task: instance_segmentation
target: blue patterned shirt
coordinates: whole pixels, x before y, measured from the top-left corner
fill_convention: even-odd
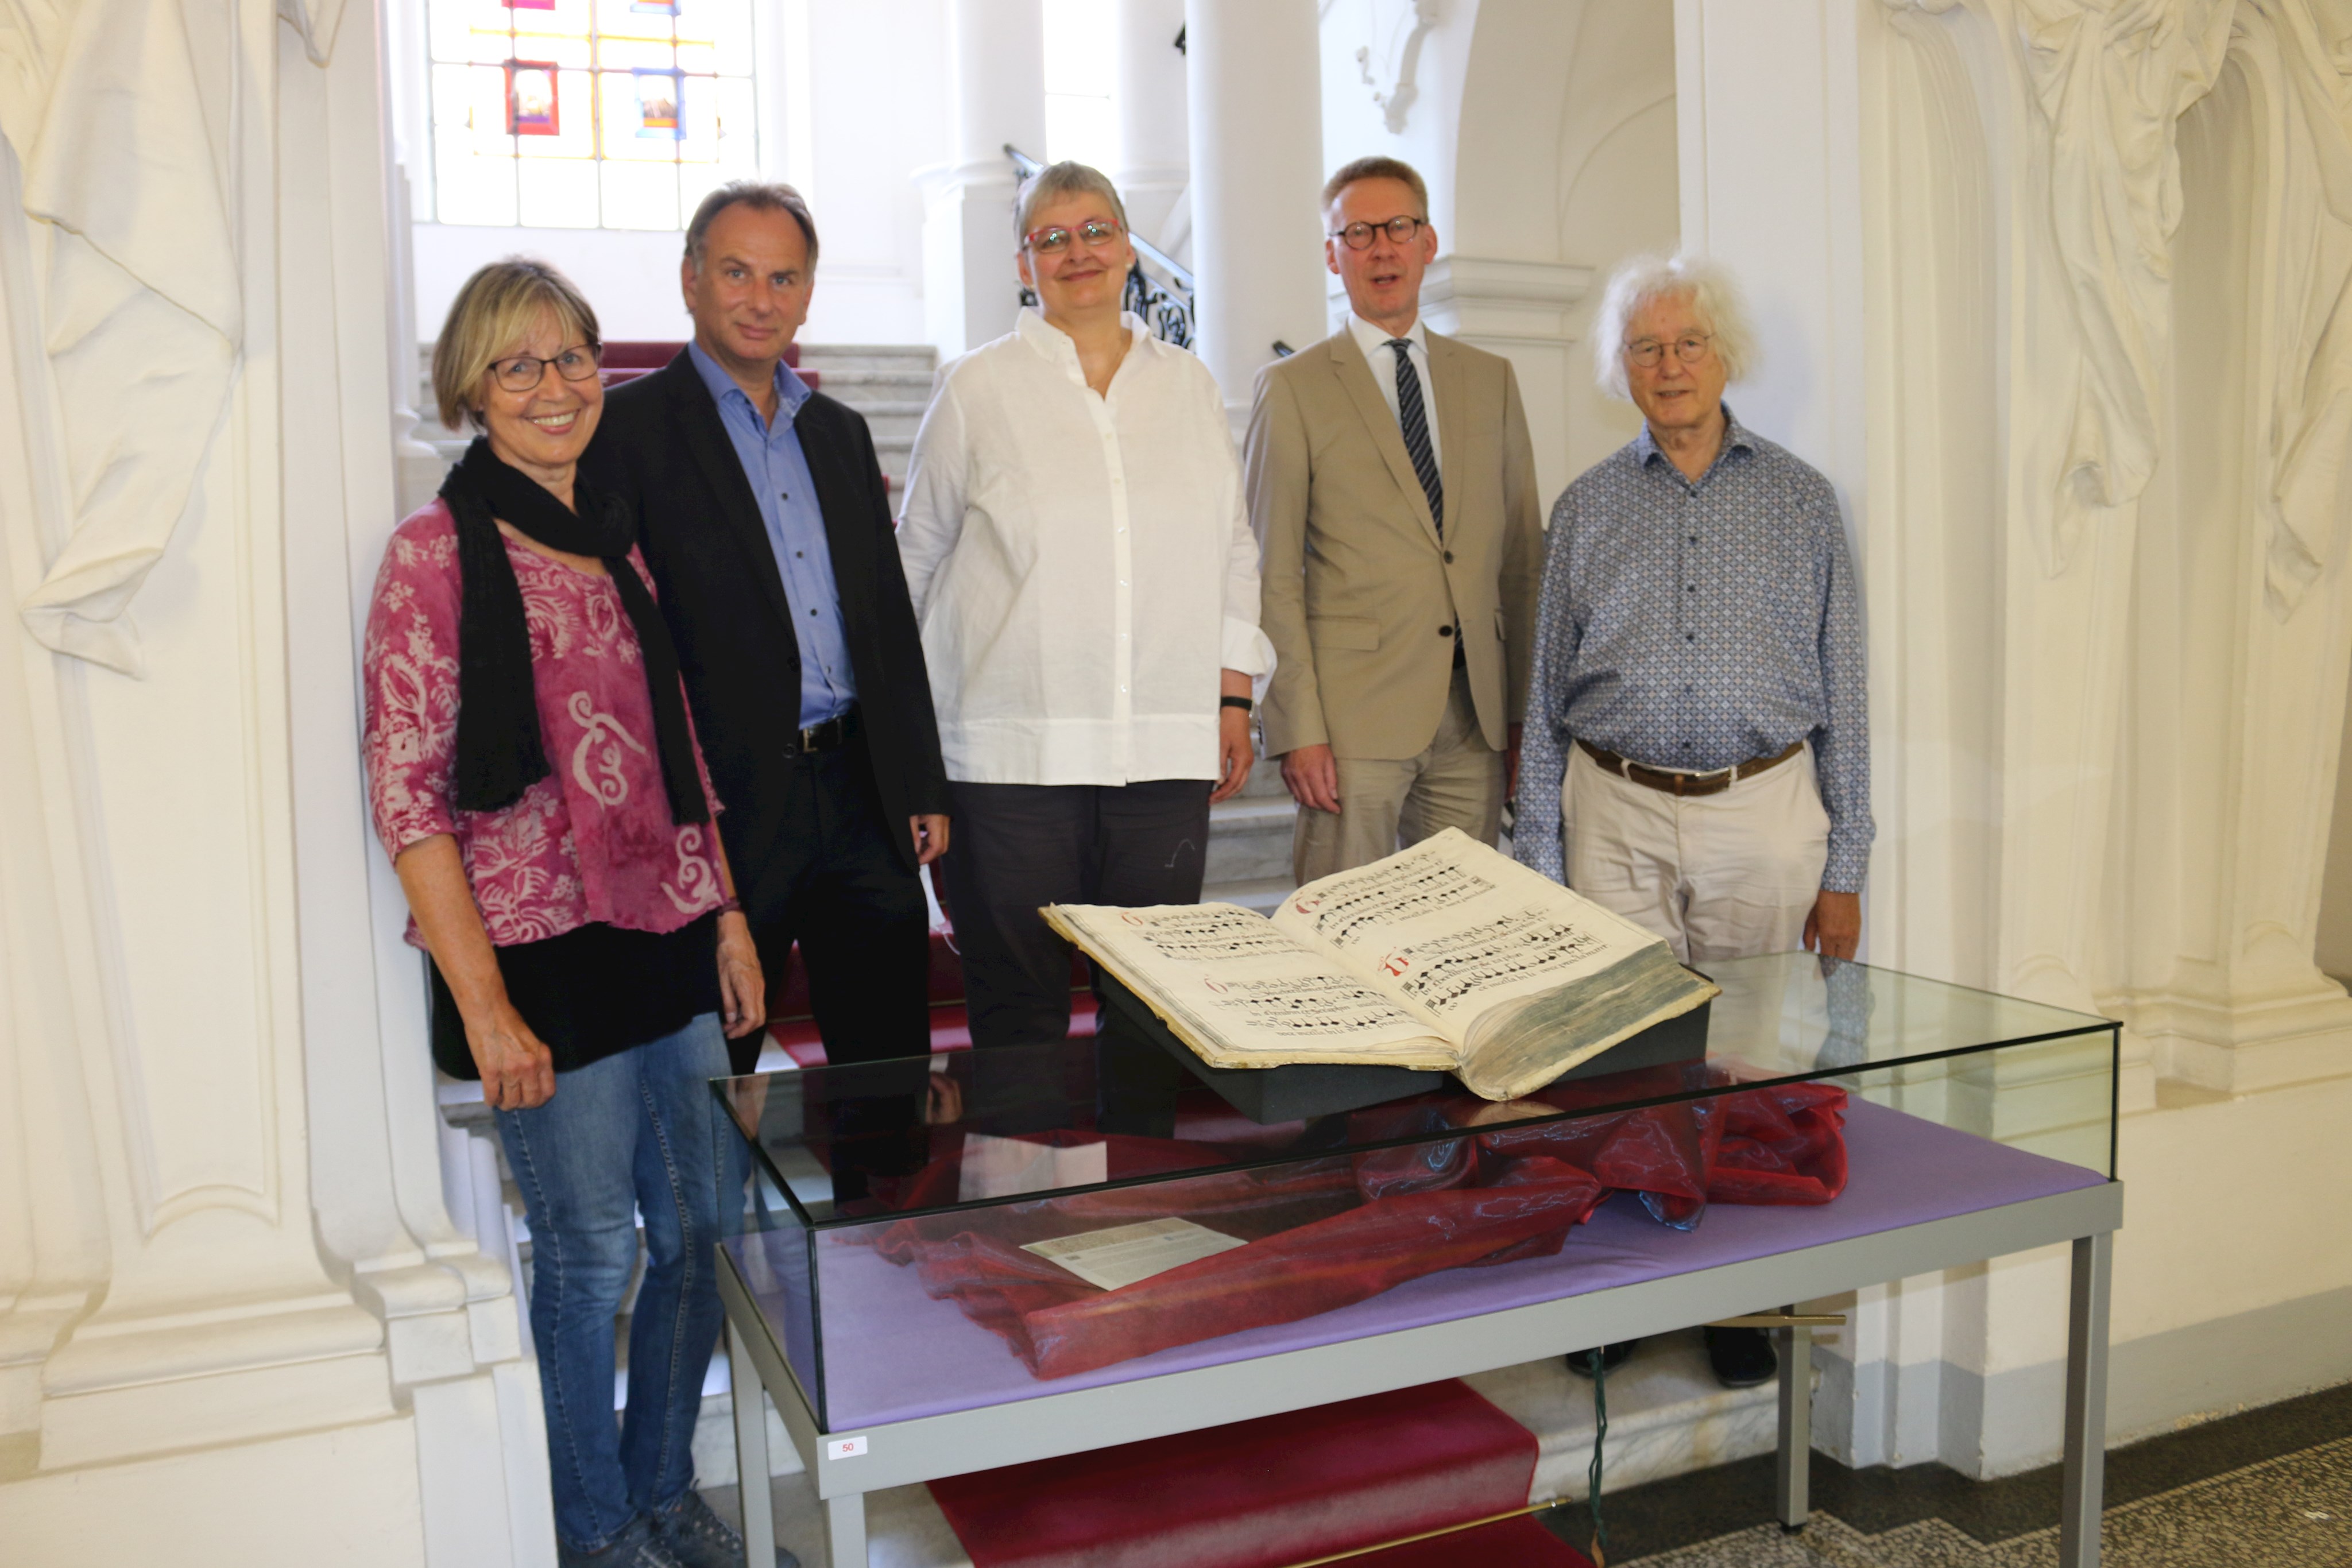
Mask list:
[[[1557,501],[1549,526],[1523,746],[1514,843],[1519,860],[1556,880],[1564,880],[1560,791],[1572,737],[1656,768],[1712,772],[1811,739],[1830,826],[1823,890],[1859,892],[1874,830],[1870,809],[1864,647],[1856,587],[1837,503],[1825,477],[1779,445],[1748,432],[1727,409],[1723,449],[1700,480],[1689,482],[1653,441],[1648,430],[1576,479]]]

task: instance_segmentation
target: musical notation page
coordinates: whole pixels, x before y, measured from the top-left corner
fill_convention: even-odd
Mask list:
[[[1285,901],[1273,924],[1307,946],[1325,948],[1372,983],[1435,1019],[1452,1038],[1465,1039],[1477,1018],[1502,1004],[1551,992],[1664,945],[1658,938],[1453,829],[1387,859],[1307,884]]]
[[[1048,923],[1113,972],[1213,1066],[1253,1066],[1274,1061],[1392,1065],[1443,1070],[1453,1067],[1455,1054],[1432,1018],[1361,978],[1253,912],[1228,904],[1129,908],[1056,904],[1046,909]]]

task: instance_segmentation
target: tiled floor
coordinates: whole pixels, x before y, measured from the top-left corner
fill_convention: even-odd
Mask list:
[[[1769,1514],[1772,1473],[1769,1458],[1693,1473],[1604,1499],[1616,1568],[2044,1568],[2056,1563],[2057,1469],[1977,1483],[1939,1466],[1855,1472],[1816,1456],[1813,1520],[1801,1534],[1745,1522]],[[2221,1419],[2110,1453],[2102,1560],[2116,1568],[2342,1568],[2352,1564],[2352,1385]],[[1546,1520],[1561,1537],[1582,1546],[1591,1531],[1582,1508],[1555,1510]]]

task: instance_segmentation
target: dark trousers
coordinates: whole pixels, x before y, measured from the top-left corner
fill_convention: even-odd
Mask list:
[[[1150,780],[1119,787],[951,783],[954,809],[950,853],[940,862],[964,975],[972,1041],[979,1048],[1034,1043],[1066,1039],[1070,1022],[1070,946],[1047,926],[1037,909],[1047,903],[1071,903],[1136,906],[1198,902],[1202,883],[1209,819],[1208,780]]]
[[[800,859],[797,872],[782,879],[757,877],[758,906],[747,909],[763,970],[779,975],[796,939],[809,977],[812,1009],[831,1063],[929,1056],[929,907],[919,881],[898,852],[909,825],[884,821],[863,740],[855,739],[841,748],[801,756],[782,843]],[[736,1071],[750,1072],[761,1038],[730,1041]]]

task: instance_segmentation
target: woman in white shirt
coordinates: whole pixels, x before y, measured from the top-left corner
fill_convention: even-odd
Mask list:
[[[1063,162],[1033,176],[1019,200],[1017,272],[1040,300],[1008,334],[944,366],[914,447],[898,540],[922,636],[954,803],[955,844],[940,863],[963,965],[974,1045],[1031,1044],[1069,1032],[1071,952],[1036,913],[1047,902],[1139,905],[1199,900],[1211,804],[1240,789],[1254,761],[1248,718],[1253,684],[1271,672],[1274,651],[1259,630],[1258,559],[1220,389],[1195,355],[1156,340],[1120,307],[1133,256],[1117,190],[1095,169]]]

